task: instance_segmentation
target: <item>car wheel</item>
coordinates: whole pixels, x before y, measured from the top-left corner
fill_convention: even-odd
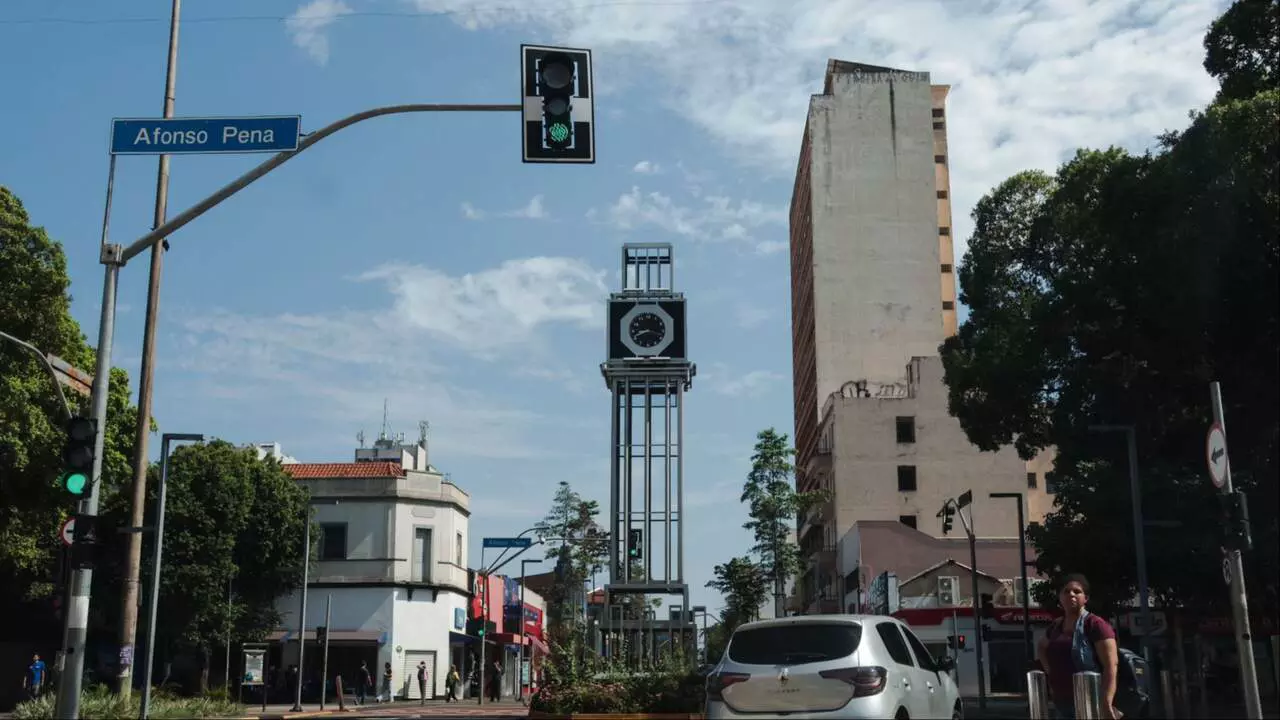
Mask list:
[[[961,707],[957,706],[953,711],[952,720],[963,720],[963,712]]]

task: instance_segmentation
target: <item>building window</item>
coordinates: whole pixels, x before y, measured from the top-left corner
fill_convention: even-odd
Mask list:
[[[944,113],[945,113],[944,109],[940,108],[932,108],[932,117],[936,118],[940,118],[944,117]]]
[[[936,193],[938,199],[947,199],[949,195],[948,190],[938,190]]]
[[[948,226],[939,226],[939,235],[944,236],[950,236],[951,232],[951,228]]]
[[[908,444],[917,442],[916,441],[914,416],[901,416],[896,418],[896,442],[900,444]]]
[[[949,263],[942,263],[941,266],[941,273],[949,273],[953,272],[953,265]]]
[[[322,523],[319,553],[319,560],[343,560],[347,558],[347,523]]]
[[[897,466],[898,486],[898,492],[913,492],[917,490],[917,467],[912,465]]]
[[[463,534],[459,532],[460,533],[456,533],[455,544],[455,557],[454,564],[460,567],[465,567],[463,556],[464,556],[464,543]]]
[[[1028,472],[1026,475],[1028,489],[1036,489],[1038,484],[1037,481],[1037,477],[1036,473],[1032,472]]]
[[[1049,494],[1056,494],[1057,490],[1056,487],[1056,473],[1051,471],[1045,473],[1045,491]]]
[[[917,515],[903,515],[899,517],[900,523],[913,529],[917,529]]]
[[[943,130],[945,127],[945,123],[941,121],[935,121],[932,125],[934,130]]]
[[[954,310],[954,301],[943,301],[942,304],[943,310]]]
[[[934,158],[936,164],[942,164],[946,162],[946,155],[935,155]]]
[[[412,550],[411,580],[414,582],[427,583],[431,582],[432,574],[432,529],[425,527],[415,527],[414,532],[414,540]]]

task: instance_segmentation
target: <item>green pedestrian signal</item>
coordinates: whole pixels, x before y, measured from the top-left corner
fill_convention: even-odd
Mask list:
[[[553,123],[548,130],[548,135],[551,140],[557,143],[562,143],[568,140],[570,132],[568,126],[562,123]]]
[[[92,485],[92,475],[95,456],[95,446],[97,425],[94,419],[82,417],[72,417],[65,426],[66,440],[63,455],[64,472],[60,477],[60,485],[70,494],[77,497],[82,497],[90,493]]]

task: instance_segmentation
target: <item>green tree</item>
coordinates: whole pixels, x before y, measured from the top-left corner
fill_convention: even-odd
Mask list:
[[[200,691],[206,690],[212,649],[223,646],[229,625],[242,641],[261,640],[267,631],[279,626],[280,616],[275,607],[276,600],[301,586],[302,566],[299,547],[310,510],[306,492],[271,458],[260,460],[254,450],[239,448],[217,439],[211,443],[177,447],[171,455],[168,471],[163,565],[157,646],[172,654],[190,654],[201,660]],[[151,494],[147,525],[154,525],[155,496],[158,489],[158,467],[153,465],[148,487]],[[153,577],[151,537],[143,547],[147,577]],[[127,519],[124,502],[113,508],[113,522]],[[234,585],[233,601],[228,603],[228,581]]]
[[[1089,432],[1092,423],[1133,425],[1139,452],[1145,518],[1179,521],[1178,529],[1146,529],[1150,589],[1156,598],[1204,612],[1223,613],[1227,600],[1219,579],[1221,524],[1202,455],[1209,418],[1208,383],[1217,379],[1223,386],[1234,480],[1249,495],[1255,548],[1246,561],[1254,607],[1273,615],[1277,608],[1277,448],[1280,444],[1277,294],[1280,182],[1274,162],[1280,143],[1275,119],[1280,93],[1270,89],[1249,98],[1228,98],[1195,115],[1188,130],[1163,136],[1156,151],[1137,157],[1119,150],[1081,151],[1054,174],[1020,173],[997,187],[974,207],[975,230],[960,274],[961,300],[970,307],[970,319],[942,348],[951,411],[978,448],[989,450],[1013,443],[1024,458],[1054,446],[1058,491],[1054,512],[1027,533],[1037,548],[1040,569],[1049,573],[1083,572],[1091,576],[1101,605],[1129,599],[1136,585],[1127,464],[1123,436]]]
[[[726,563],[715,566],[713,570],[714,578],[706,583],[706,587],[718,590],[722,594],[725,604],[720,621],[730,633],[740,624],[754,620],[758,617],[760,607],[768,597],[771,578],[764,568],[747,557],[736,557]]]
[[[45,639],[57,628],[52,598],[58,586],[61,546],[56,536],[61,522],[75,509],[72,500],[55,485],[60,472],[65,413],[46,369],[26,351],[0,339],[0,583],[14,591],[0,595],[0,614],[23,618],[13,638]],[[70,312],[69,280],[63,248],[42,228],[34,225],[19,199],[7,188],[0,185],[0,329],[92,373],[95,355]],[[101,494],[106,501],[127,478],[136,410],[130,403],[127,374],[115,368],[111,378]],[[66,395],[75,412],[88,412],[88,399],[67,391]]]
[[[770,428],[759,433],[752,458],[752,468],[742,490],[741,502],[748,506],[749,519],[743,527],[753,533],[755,544],[752,549],[760,559],[759,563],[772,582],[777,615],[781,615],[781,606],[787,580],[798,574],[800,567],[799,548],[792,536],[795,518],[826,497],[821,491],[797,492],[794,487],[791,459],[795,451],[788,445],[788,436]]]
[[[1246,99],[1280,86],[1280,73],[1277,64],[1280,60],[1280,3],[1275,0],[1236,0],[1211,26],[1204,40],[1206,55],[1203,68],[1220,82],[1219,100]]]
[[[556,580],[546,600],[549,606],[549,619],[556,623],[569,621],[574,615],[576,607],[574,599],[581,591],[586,580],[602,571],[607,560],[608,547],[606,539],[596,520],[599,514],[598,502],[584,499],[565,481],[561,481],[553,498],[551,507],[544,519],[535,525],[537,532],[545,538],[554,538],[547,541],[546,560],[555,562]]]

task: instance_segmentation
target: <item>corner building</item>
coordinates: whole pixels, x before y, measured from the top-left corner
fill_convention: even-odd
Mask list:
[[[946,118],[947,85],[932,85],[929,74],[831,59],[821,95],[811,97],[790,209],[793,378],[797,486],[802,490],[825,488],[833,493],[832,501],[798,519],[798,537],[806,563],[791,600],[792,612],[837,612],[855,609],[865,601],[868,579],[895,567],[869,567],[861,557],[894,557],[858,534],[858,522],[898,521],[917,531],[920,548],[902,548],[918,565],[941,532],[941,519],[934,517],[946,499],[972,489],[974,520],[979,538],[1017,538],[1016,503],[988,498],[988,492],[1026,492],[1028,522],[1041,519],[1052,503],[1045,491],[1047,461],[1023,462],[1012,447],[986,454],[969,444],[958,422],[949,415],[938,348],[957,328]],[[952,534],[964,532],[958,518]]]

